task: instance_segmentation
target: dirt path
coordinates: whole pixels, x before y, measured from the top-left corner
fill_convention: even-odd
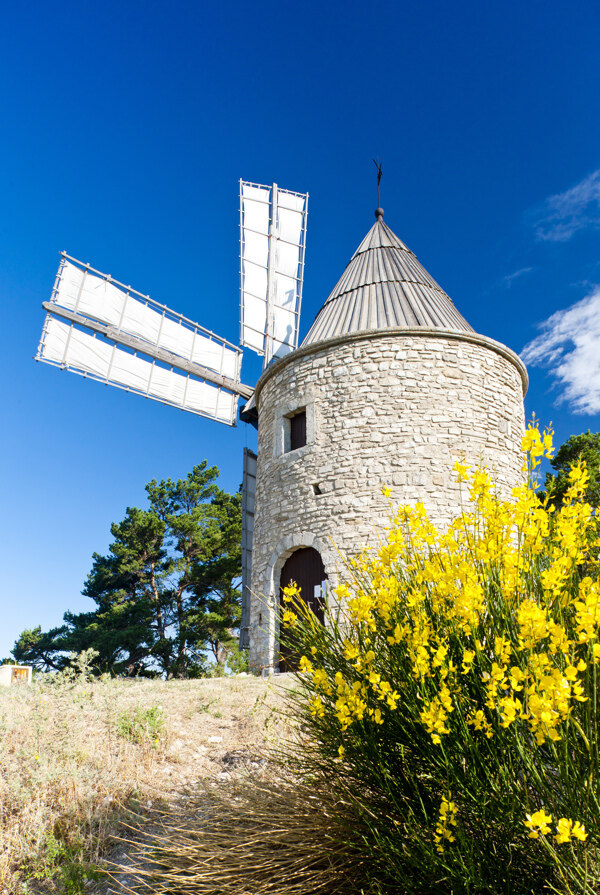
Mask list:
[[[294,683],[288,675],[282,675],[270,680],[265,680],[251,676],[189,682],[166,685],[159,703],[165,712],[167,743],[161,760],[153,763],[151,777],[145,781],[140,797],[141,829],[148,829],[153,811],[160,808],[184,826],[192,806],[197,806],[197,792],[208,784],[225,784],[244,775],[261,775],[267,770],[270,751],[284,744],[289,732],[282,714],[285,690]],[[109,855],[108,862],[124,869],[114,871],[115,881],[98,883],[92,891],[99,895],[124,895],[133,885],[135,877],[128,868],[132,868],[131,847],[119,844]],[[136,838],[134,831],[123,834]],[[156,703],[158,692],[154,688],[153,695]]]

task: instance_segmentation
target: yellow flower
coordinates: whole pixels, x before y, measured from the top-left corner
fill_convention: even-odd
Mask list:
[[[387,636],[387,641],[391,646],[395,643],[400,643],[403,638],[405,633],[405,629],[398,624],[396,624],[392,636]]]
[[[509,681],[512,689],[517,692],[521,691],[523,688],[523,683],[526,679],[526,675],[522,672],[520,668],[516,666],[512,666],[510,670],[510,674]]]
[[[397,702],[398,702],[400,698],[400,694],[395,691],[386,694],[386,701],[388,706],[391,710],[395,710],[397,706]]]
[[[345,602],[348,598],[350,594],[350,591],[347,585],[343,584],[339,584],[335,589],[335,594],[338,599],[341,603]]]
[[[507,728],[515,721],[518,711],[520,713],[523,707],[520,700],[509,697],[505,697],[499,701],[499,707],[502,712],[502,727]]]
[[[460,482],[469,480],[467,474],[471,467],[464,461],[456,461],[453,468],[457,476],[457,481]]]
[[[430,521],[423,503],[394,509],[392,529],[376,551],[351,560],[348,582],[336,589],[344,624],[334,666],[343,670],[328,677],[324,669],[326,646],[310,650],[310,639],[305,649],[313,663],[299,666],[312,697],[320,696],[325,712],[331,712],[342,732],[361,721],[374,722],[364,727],[374,731],[374,724],[393,724],[403,670],[413,677],[402,692],[402,712],[412,712],[437,746],[453,727],[452,718],[465,718],[475,747],[503,727],[539,744],[564,740],[569,749],[574,727],[568,721],[582,716],[578,704],[588,700],[591,672],[600,661],[600,586],[596,564],[599,545],[592,536],[594,517],[582,494],[589,476],[583,464],[573,468],[564,506],[554,509],[537,495],[532,472],[552,450],[552,432],[540,430],[533,422],[524,437],[524,448],[530,453],[524,469],[531,475],[504,497],[484,468],[469,467],[462,457],[454,466],[456,476],[466,483],[471,500],[442,533]],[[556,842],[571,841],[587,835],[582,825],[563,817],[550,831],[551,816],[540,808],[523,821],[532,839],[556,833]],[[447,808],[440,815],[437,846],[448,845],[443,829],[452,830]],[[594,570],[579,581],[579,568]],[[318,701],[312,707],[319,718]]]
[[[526,820],[522,823],[530,830],[529,837],[535,839],[539,838],[539,834],[546,835],[551,831],[550,824],[552,820],[552,815],[546,815],[545,810],[541,809],[531,814],[526,814]]]
[[[324,707],[320,697],[318,695],[313,698],[309,704],[310,708],[311,715],[318,717],[324,717]]]
[[[300,658],[299,666],[299,670],[303,673],[309,674],[313,672],[313,667],[311,661],[304,655]]]
[[[328,690],[330,689],[327,675],[324,669],[315,669],[313,673],[313,681],[315,686],[322,689]]]
[[[296,626],[298,622],[298,616],[293,612],[289,610],[284,610],[282,613],[282,624],[286,627],[292,628]]]
[[[446,688],[443,688],[444,692],[444,705],[441,697],[435,697],[420,714],[420,720],[426,727],[428,732],[431,736],[432,742],[438,746],[441,742],[441,734],[446,734],[450,732],[445,723],[448,716],[448,711],[452,711],[452,707],[450,695]],[[448,701],[451,703],[448,708]]]
[[[344,656],[349,662],[357,658],[359,654],[359,650],[356,644],[346,640],[344,646]]]
[[[572,820],[565,818],[560,818],[557,824],[557,833],[555,836],[555,841],[559,844],[571,841],[571,831],[573,824]]]
[[[445,661],[448,651],[448,647],[442,643],[438,648],[434,654],[432,663],[434,667],[439,667],[443,665]]]
[[[436,844],[436,850],[442,854],[444,851],[444,840],[451,843],[455,841],[455,838],[449,827],[457,825],[456,817],[457,811],[456,805],[451,799],[451,793],[448,798],[442,797],[439,813],[439,817],[434,836],[434,841]]]
[[[522,448],[524,452],[528,454],[533,469],[536,469],[540,463],[541,457],[545,456],[551,459],[553,452],[553,433],[552,429],[547,429],[541,434],[534,420],[529,425],[522,441]]]
[[[566,818],[560,818],[557,824],[557,833],[554,838],[558,844],[562,844],[570,841],[574,838],[584,842],[587,837],[584,825],[577,821]]]
[[[300,589],[293,580],[287,587],[283,588],[283,599],[285,603],[290,602],[294,600],[294,598],[300,595]]]
[[[548,620],[546,611],[539,606],[533,599],[526,599],[521,605],[517,613],[517,620],[519,624],[520,632],[520,649],[532,649],[541,640],[545,639],[548,635]]]
[[[472,664],[476,655],[475,650],[470,650],[466,649],[463,653],[463,657],[462,664],[461,674],[468,674],[472,669]]]
[[[467,718],[467,724],[471,726],[476,730],[483,731],[488,739],[493,736],[493,731],[482,710],[478,710]]]

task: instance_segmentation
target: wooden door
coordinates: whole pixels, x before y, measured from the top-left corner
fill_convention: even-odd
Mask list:
[[[280,604],[284,606],[282,589],[294,580],[300,589],[300,595],[314,613],[320,622],[324,622],[324,604],[322,588],[327,578],[320,554],[314,548],[301,548],[292,553],[283,566],[280,579]],[[298,657],[293,650],[293,639],[291,629],[281,626],[280,651],[281,659],[279,665],[280,671],[287,671],[297,667]]]

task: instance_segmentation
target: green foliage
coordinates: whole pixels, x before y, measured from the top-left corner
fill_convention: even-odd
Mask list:
[[[249,669],[248,650],[240,650],[236,643],[230,650],[227,656],[225,668],[231,673],[234,674],[248,673]]]
[[[586,433],[570,436],[564,444],[559,448],[554,457],[550,462],[554,472],[546,474],[545,489],[549,496],[551,503],[558,506],[562,504],[565,493],[569,486],[568,478],[570,469],[576,463],[582,460],[586,463],[589,479],[585,495],[586,500],[594,507],[600,506],[600,433],[592,433],[589,429]]]
[[[571,471],[561,510],[548,511],[530,486],[516,489],[512,502],[497,499],[487,473],[457,464],[458,477],[469,484],[469,513],[458,516],[444,533],[435,530],[422,507],[400,508],[378,552],[351,564],[335,595],[341,606],[320,625],[292,587],[286,590],[285,618],[303,652],[298,676],[304,688],[293,699],[309,738],[297,758],[299,771],[317,781],[328,781],[334,794],[352,804],[367,832],[363,838],[374,888],[383,893],[526,895],[544,891],[596,895],[600,888],[600,568],[588,534],[594,518],[585,498],[587,474],[581,465]],[[535,467],[548,442],[527,434]]]
[[[83,843],[79,838],[68,842],[64,841],[51,831],[47,831],[36,856],[29,862],[24,874],[26,880],[51,885],[53,891],[60,891],[62,895],[83,895],[88,892],[91,883],[101,878],[101,874],[94,866],[83,860]],[[24,892],[30,892],[29,887],[26,882]],[[59,889],[54,888],[58,885]]]
[[[233,632],[238,628],[241,615],[240,599],[242,494],[231,495],[221,491],[215,497],[212,503],[216,523],[212,533],[211,554],[201,563],[196,563],[192,569],[191,584],[194,594],[195,606],[190,615],[190,622],[197,642],[208,645],[217,664],[227,664],[228,655],[235,657],[237,650],[237,638]]]
[[[174,564],[165,547],[166,524],[152,511],[128,508],[124,521],[110,525],[114,540],[106,557],[94,553],[94,564],[81,592],[96,602],[97,608],[94,612],[75,615],[67,613],[65,617],[71,627],[71,636],[80,650],[92,644],[101,653],[101,669],[114,673],[133,675],[143,673],[149,664],[149,656],[154,654],[161,665],[168,660],[168,647],[165,651],[166,625],[163,591],[166,579]]]
[[[154,705],[146,709],[139,707],[119,714],[116,720],[116,733],[130,742],[139,744],[146,743],[154,746],[158,744],[160,737],[165,725],[164,715],[161,706]]]
[[[199,677],[211,673],[206,654],[207,649],[221,665],[235,645],[234,633],[240,618],[241,532],[241,494],[230,495],[216,486],[219,470],[202,461],[184,479],[152,481],[146,486],[149,509],[129,507],[123,520],[110,526],[113,539],[107,555],[93,554],[93,564],[82,591],[97,607],[85,613],[65,612],[63,626],[44,633],[39,626],[21,634],[13,650],[14,658],[42,670],[62,670],[71,664],[70,654],[95,649],[94,672],[133,676]]]
[[[26,629],[22,632],[11,651],[15,661],[20,664],[27,664],[40,671],[60,671],[67,663],[66,657],[61,652],[67,630],[66,626],[53,629],[47,632],[42,632],[40,625],[30,629]]]
[[[91,647],[78,653],[71,653],[69,656],[70,663],[69,668],[73,673],[77,677],[84,680],[90,680],[94,675],[94,666],[99,656],[99,652]]]

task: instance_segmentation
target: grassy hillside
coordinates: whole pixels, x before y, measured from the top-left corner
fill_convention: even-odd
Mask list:
[[[188,681],[114,680],[89,680],[81,676],[71,679],[39,680],[31,687],[0,688],[0,891],[5,895],[26,895],[39,892],[76,894],[93,888],[95,866],[100,866],[109,849],[111,836],[128,813],[172,802],[208,781],[224,782],[247,768],[259,774],[271,746],[286,737],[285,723],[277,713],[282,703],[280,692],[269,682],[249,676]]]

